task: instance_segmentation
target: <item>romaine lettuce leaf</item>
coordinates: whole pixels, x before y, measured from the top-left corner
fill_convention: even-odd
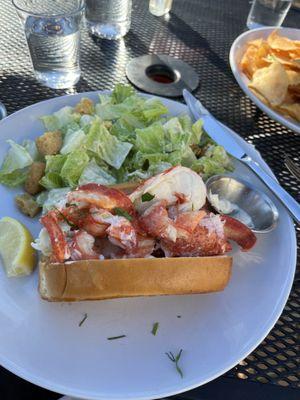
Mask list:
[[[35,141],[28,139],[27,139],[22,142],[22,145],[27,151],[31,157],[33,161],[41,161],[43,158],[44,157],[40,155],[37,149]]]
[[[233,171],[233,166],[229,157],[222,146],[215,145],[211,145],[206,152],[204,156],[203,156],[197,160],[192,164],[192,168],[197,172],[202,174],[204,179],[206,179],[216,174],[221,174],[227,171]]]
[[[162,102],[155,98],[150,98],[145,101],[143,105],[143,109],[142,113],[145,119],[148,123],[154,121],[158,119],[163,115],[168,113],[168,109],[164,106]]]
[[[92,122],[95,118],[95,116],[86,114],[85,114],[81,116],[79,124],[81,128],[82,127],[83,128],[91,124]]]
[[[10,187],[15,187],[19,186],[25,182],[27,175],[27,169],[19,169],[9,173],[4,173],[0,171],[0,183]]]
[[[95,120],[92,124],[89,132],[87,136],[87,140],[86,145],[87,149],[94,153],[108,164],[114,168],[119,169],[122,165],[132,147],[132,144],[126,142],[122,142],[118,140],[115,136],[111,135],[104,125],[99,120]]]
[[[122,104],[112,104],[108,103],[102,104],[98,103],[95,107],[96,114],[103,120],[115,120],[128,113],[129,111],[128,107],[126,105]]]
[[[131,143],[134,143],[136,138],[135,129],[139,128],[140,129],[145,128],[145,126],[137,117],[132,114],[126,114],[117,120],[113,125],[110,131],[110,133],[116,136],[119,140],[123,141],[127,141]]]
[[[186,131],[190,131],[192,130],[192,126],[193,124],[191,119],[189,115],[187,114],[182,114],[178,116],[178,119],[181,125],[183,130]]]
[[[60,153],[64,155],[70,153],[78,148],[82,145],[86,138],[86,136],[83,130],[81,129],[74,131],[70,131],[68,130],[65,136],[63,141],[63,145],[60,151]]]
[[[12,140],[7,140],[11,147],[8,151],[4,160],[0,171],[2,175],[8,174],[17,170],[27,167],[32,164],[33,160],[31,156],[27,150],[22,146],[16,143]]]
[[[106,185],[110,185],[116,183],[116,178],[110,174],[103,168],[101,168],[96,162],[93,158],[85,168],[80,176],[78,184],[81,185],[88,183],[96,183]]]
[[[136,139],[135,146],[140,152],[145,153],[163,153],[165,145],[165,135],[163,126],[159,123],[157,123],[143,129],[136,129]]]
[[[77,186],[78,181],[83,171],[87,165],[89,161],[89,157],[86,152],[84,152],[78,149],[69,154],[61,170],[60,175],[63,180],[65,184],[61,186],[68,186],[73,187]]]
[[[192,126],[191,130],[192,134],[190,138],[189,143],[190,145],[195,144],[200,144],[200,142],[203,132],[203,121],[201,120],[197,120]]]
[[[46,175],[48,172],[54,172],[59,174],[67,158],[67,156],[65,155],[58,154],[56,155],[49,155],[45,157],[46,161],[46,167],[45,171]]]
[[[45,189],[50,190],[55,188],[59,188],[64,186],[64,183],[62,178],[59,173],[55,172],[48,172],[41,178],[40,183]]]
[[[70,127],[71,124],[77,124],[77,126],[80,120],[81,116],[81,115],[77,113],[73,113],[73,108],[69,106],[66,106],[55,112],[53,114],[40,117],[43,123],[46,130],[49,131],[62,130],[62,128]]]
[[[117,84],[116,84],[114,89],[111,95],[111,103],[113,104],[117,104],[121,103],[127,98],[131,96],[135,93],[134,89],[130,86],[129,85]]]

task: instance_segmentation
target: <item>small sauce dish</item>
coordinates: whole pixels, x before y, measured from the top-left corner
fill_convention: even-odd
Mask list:
[[[240,221],[249,227],[253,232],[260,233],[264,233],[269,232],[275,228],[277,224],[279,214],[277,208],[268,196],[256,188],[250,183],[231,176],[223,175],[217,175],[208,179],[206,183],[207,191],[207,197],[211,205],[218,213],[228,215]]]

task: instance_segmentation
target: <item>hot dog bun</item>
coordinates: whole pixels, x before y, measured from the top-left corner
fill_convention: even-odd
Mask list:
[[[42,298],[49,301],[71,301],[96,300],[125,297],[165,295],[191,294],[221,291],[227,286],[231,273],[232,257],[226,256],[213,256],[209,257],[153,258],[94,260],[88,260],[60,263],[52,263],[46,258],[40,261],[39,268],[39,291]]]

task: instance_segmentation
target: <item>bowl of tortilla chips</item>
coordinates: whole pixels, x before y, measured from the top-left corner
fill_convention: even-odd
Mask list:
[[[286,28],[265,27],[248,31],[239,36],[234,42],[231,48],[230,55],[230,63],[232,71],[238,83],[247,96],[263,111],[273,119],[281,123],[291,130],[300,133],[300,29]]]

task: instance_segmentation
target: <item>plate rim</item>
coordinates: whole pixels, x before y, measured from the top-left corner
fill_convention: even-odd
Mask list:
[[[300,123],[294,122],[288,119],[281,114],[275,111],[262,102],[247,86],[241,77],[246,75],[239,70],[237,62],[235,58],[235,51],[239,44],[245,37],[250,36],[254,32],[267,32],[275,30],[284,31],[292,31],[299,32],[300,37],[300,29],[295,28],[283,27],[277,28],[279,27],[263,27],[250,30],[244,32],[237,37],[232,44],[230,49],[229,56],[229,61],[232,72],[238,84],[246,96],[250,98],[258,108],[266,114],[272,119],[289,129],[296,133],[300,133]]]
[[[296,234],[292,220],[287,213],[288,230],[290,238],[291,248],[289,265],[293,266],[294,272],[290,274],[289,278],[285,284],[286,288],[285,294],[281,301],[281,306],[274,312],[266,323],[261,325],[260,334],[255,336],[260,338],[250,343],[243,353],[239,358],[233,358],[223,365],[222,369],[214,374],[206,377],[200,381],[196,379],[179,388],[160,392],[156,391],[151,392],[149,391],[142,395],[137,395],[133,393],[129,393],[120,397],[113,395],[89,393],[87,398],[87,393],[79,390],[73,390],[60,384],[54,383],[46,379],[37,377],[20,367],[16,364],[0,354],[0,363],[3,367],[19,377],[48,390],[74,397],[95,400],[130,400],[128,399],[141,400],[158,399],[186,392],[209,382],[224,374],[249,355],[263,340],[273,328],[282,313],[290,294],[294,279],[295,269],[296,271],[297,247]],[[13,119],[15,115],[39,106],[40,104],[51,103],[58,99],[64,98],[79,97],[111,92],[111,90],[98,90],[96,91],[82,92],[74,94],[69,94],[62,96],[58,96],[38,102],[23,108],[8,116],[0,122],[0,128],[9,119]],[[262,165],[274,176],[270,169],[264,161],[255,147],[248,143],[241,137],[231,130],[232,133],[241,141],[242,145],[254,152]],[[156,97],[170,103],[175,103],[179,104],[187,109],[186,105],[178,101],[171,99],[138,92],[141,95],[147,97]]]

